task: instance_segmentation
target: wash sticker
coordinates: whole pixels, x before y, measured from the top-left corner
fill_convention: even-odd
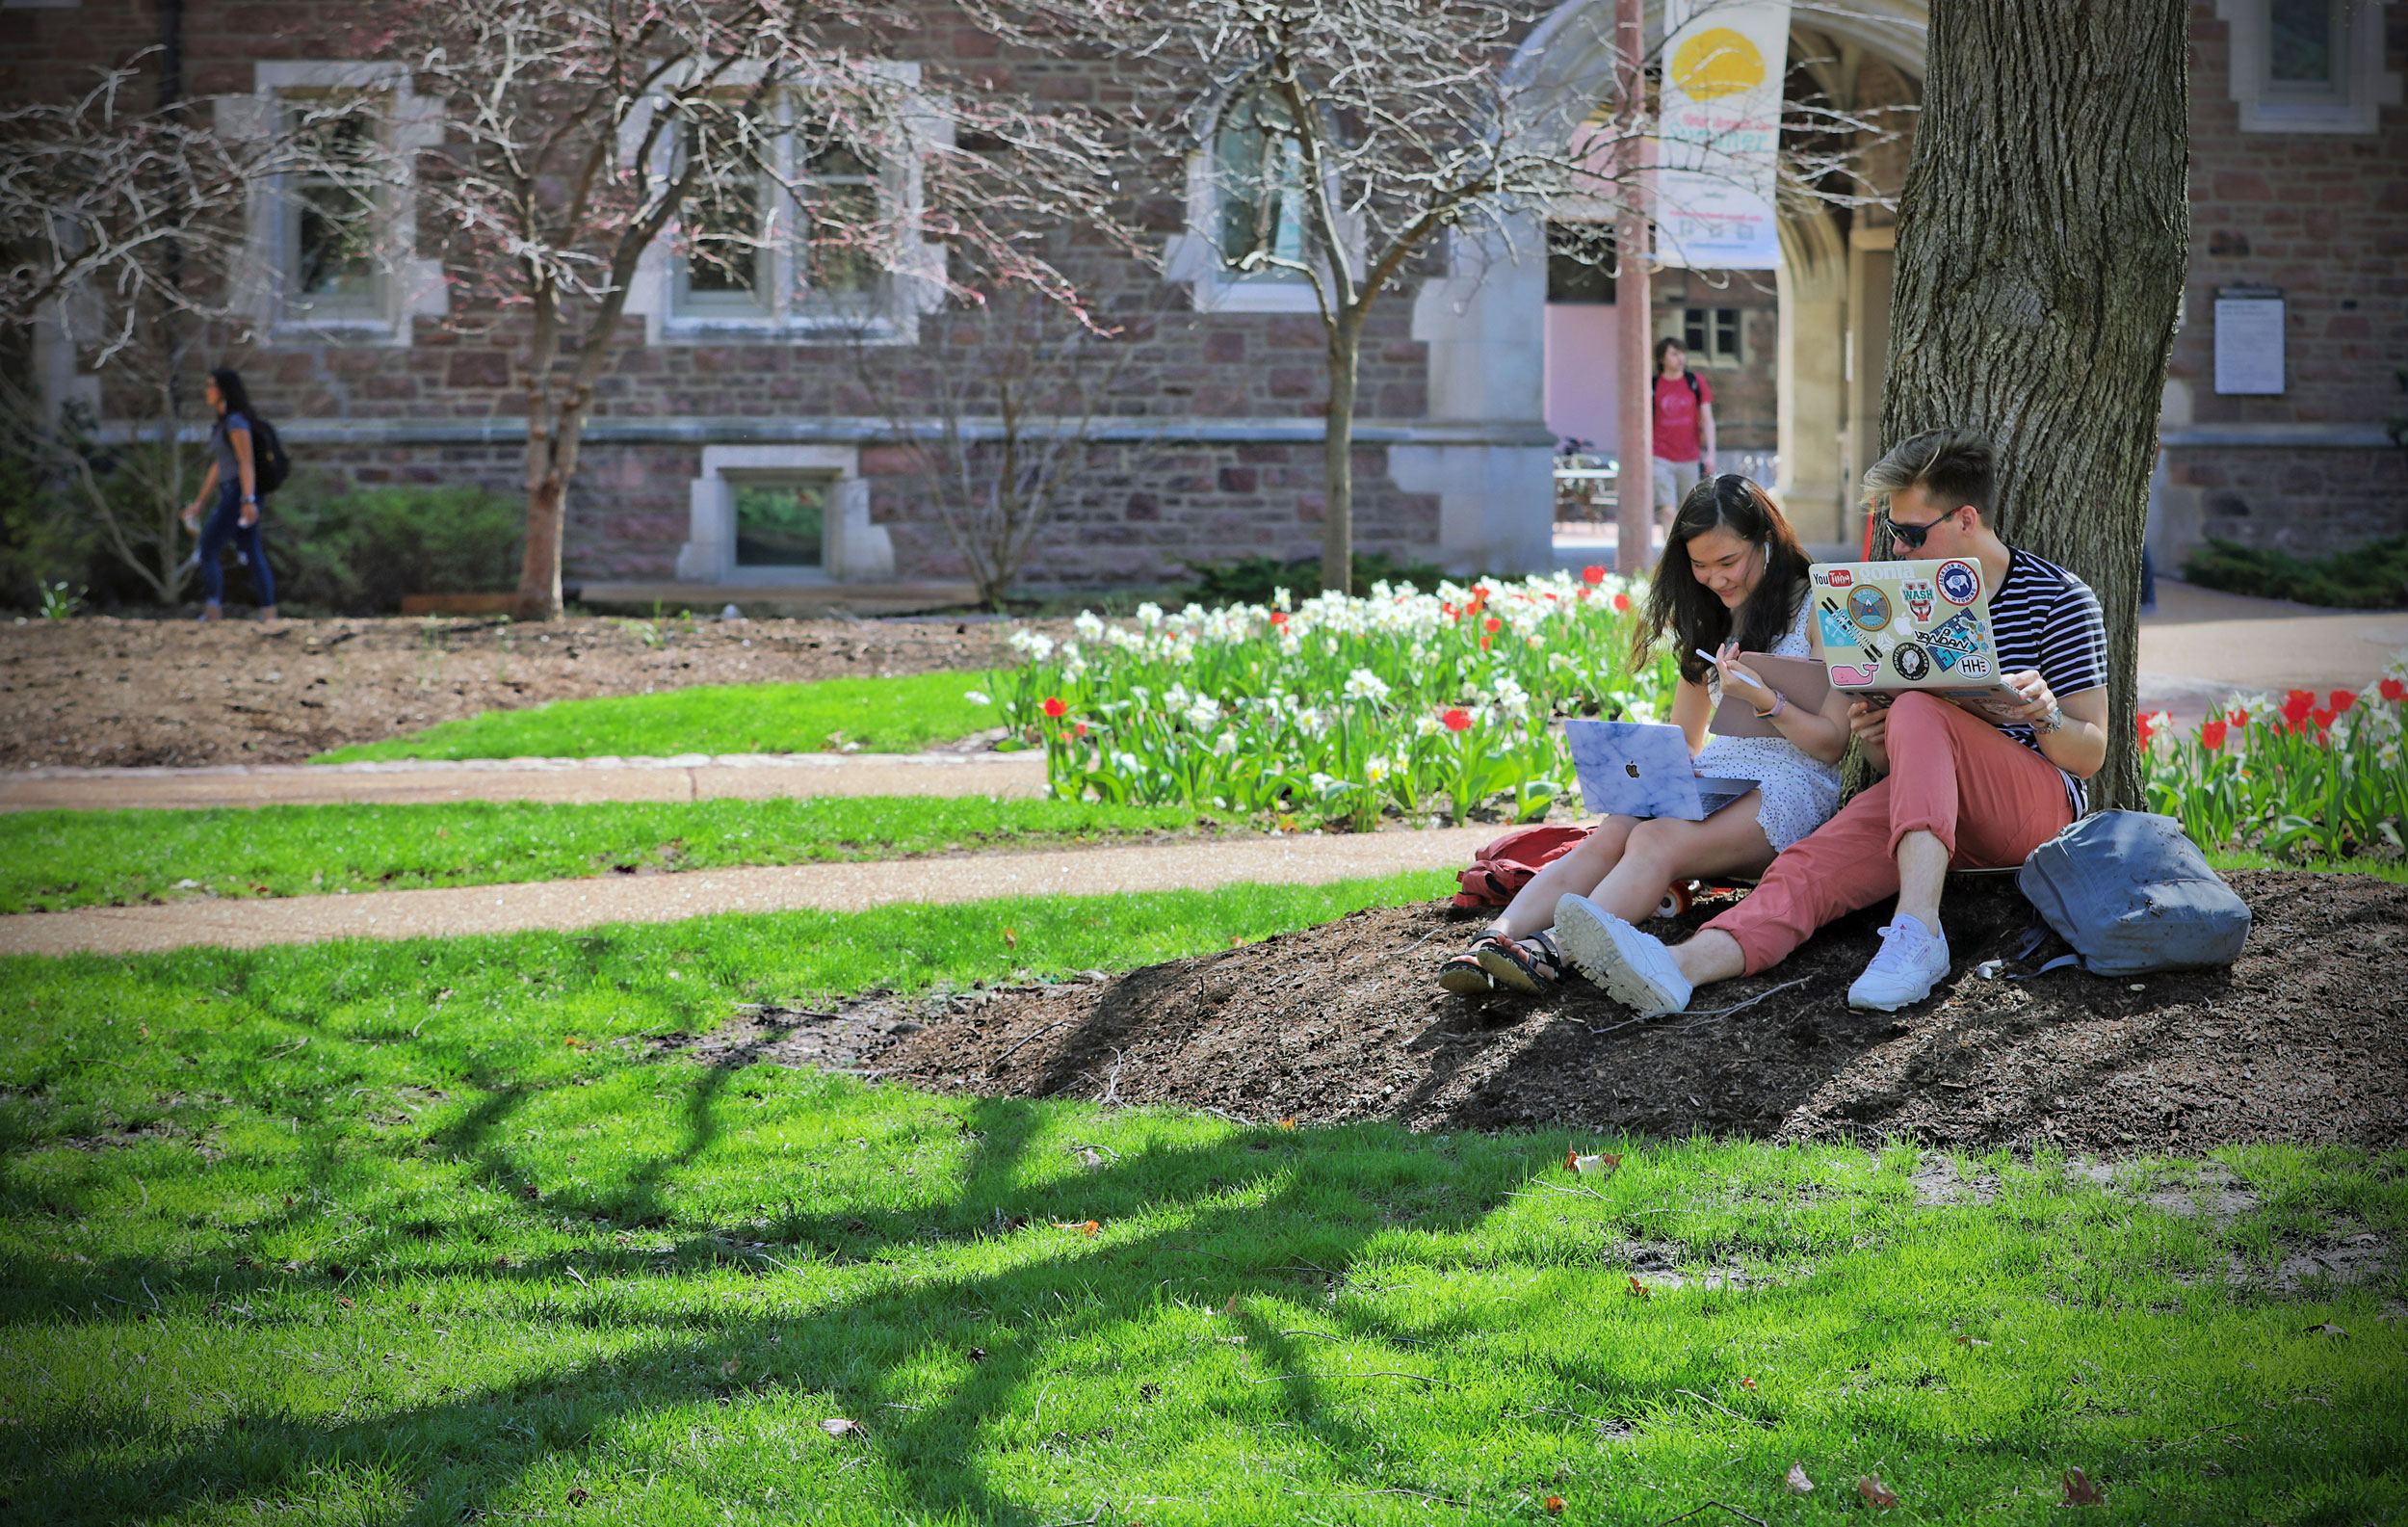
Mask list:
[[[1862,630],[1869,633],[1881,631],[1891,620],[1891,606],[1887,595],[1877,587],[1866,586],[1854,589],[1848,596],[1847,607],[1849,618]]]
[[[1918,622],[1930,619],[1934,601],[1933,587],[1931,581],[1921,579],[1909,579],[1900,584],[1900,595]]]
[[[1978,569],[1973,563],[1961,560],[1951,560],[1942,564],[1934,576],[1939,595],[1954,606],[1969,606],[1980,594],[1981,583]]]

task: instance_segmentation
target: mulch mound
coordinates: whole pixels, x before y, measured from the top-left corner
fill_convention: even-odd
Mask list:
[[[872,995],[826,1014],[750,1008],[711,1036],[673,1046],[725,1065],[761,1060],[881,1075],[942,1091],[1168,1104],[1219,1111],[1248,1122],[1392,1119],[1419,1129],[1570,1125],[1586,1133],[1819,1140],[1893,1136],[1941,1147],[2050,1146],[2094,1154],[2196,1154],[2221,1144],[2276,1141],[2394,1146],[2408,1139],[2408,887],[2364,877],[2263,871],[2228,877],[2255,913],[2249,944],[2234,967],[2113,980],[2066,969],[2022,981],[1976,976],[1979,962],[2012,957],[2032,918],[2008,879],[1951,886],[1947,912],[1954,973],[1929,1002],[1894,1015],[1850,1011],[1845,991],[1875,949],[1884,907],[1835,923],[1779,969],[1702,992],[1694,1013],[1645,1022],[1577,979],[1545,999],[1455,997],[1436,990],[1435,965],[1474,936],[1482,917],[1439,904],[1364,910],[1336,922],[1214,954],[1067,985],[975,990],[909,1001]],[[1720,908],[1711,900],[1662,930],[1685,934]],[[2054,939],[2009,971],[2029,971],[2064,946]]]

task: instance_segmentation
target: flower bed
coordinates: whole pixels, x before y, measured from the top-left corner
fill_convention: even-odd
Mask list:
[[[1388,809],[1410,815],[1442,809],[1458,823],[1489,803],[1516,821],[1537,817],[1570,786],[1572,771],[1556,717],[1599,714],[1653,720],[1668,702],[1674,669],[1666,651],[1635,672],[1630,660],[1636,588],[1594,566],[1581,574],[1440,586],[1434,592],[1378,583],[1367,598],[1322,593],[1296,604],[1282,592],[1270,604],[1165,612],[1147,604],[1130,628],[1081,615],[1070,642],[1022,630],[1011,641],[1030,662],[991,680],[1005,724],[1043,745],[1056,795],[1313,818],[1366,830]]]
[[[2290,857],[2397,856],[2408,844],[2408,753],[2403,752],[2403,722],[2408,719],[2408,683],[2394,675],[2361,692],[2293,690],[2279,703],[2236,704],[2179,738],[2155,716],[2142,721],[2151,808],[2179,819],[2191,838],[2205,846],[2244,848]]]
[[[1418,590],[1379,583],[1368,598],[1334,594],[1172,614],[1142,605],[1132,627],[1082,614],[1065,643],[1023,629],[1010,639],[1028,664],[993,674],[991,700],[1014,733],[1045,749],[1054,795],[1318,821],[1330,828],[1368,830],[1386,813],[1535,820],[1573,786],[1571,765],[1557,719],[1577,714],[1656,720],[1668,706],[1675,673],[1668,646],[1636,671],[1629,661],[1637,588],[1593,566],[1581,574]],[[2282,702],[2237,703],[2190,735],[2176,737],[2159,713],[2141,724],[2149,802],[2202,843],[2297,857],[2394,856],[2408,849],[2408,765],[2401,743],[2408,684],[2392,676],[2361,693],[2292,691]]]

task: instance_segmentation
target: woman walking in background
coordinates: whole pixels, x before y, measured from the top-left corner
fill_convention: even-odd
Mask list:
[[[228,367],[210,371],[204,395],[217,415],[209,439],[214,460],[196,498],[182,513],[183,524],[199,532],[198,561],[204,603],[199,619],[214,620],[222,618],[222,575],[221,553],[225,542],[231,539],[249,571],[262,620],[276,619],[275,588],[261,538],[258,460],[252,424],[253,411],[240,374]],[[200,517],[215,494],[215,501],[204,525]]]

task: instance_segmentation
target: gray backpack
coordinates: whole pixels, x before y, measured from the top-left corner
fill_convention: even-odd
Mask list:
[[[2019,872],[2018,886],[2050,927],[2072,945],[2077,954],[2051,962],[2051,967],[2072,961],[2096,975],[2116,976],[2229,964],[2240,954],[2252,922],[2247,905],[2219,878],[2173,818],[2145,812],[2103,811],[2078,821],[2031,852]]]

